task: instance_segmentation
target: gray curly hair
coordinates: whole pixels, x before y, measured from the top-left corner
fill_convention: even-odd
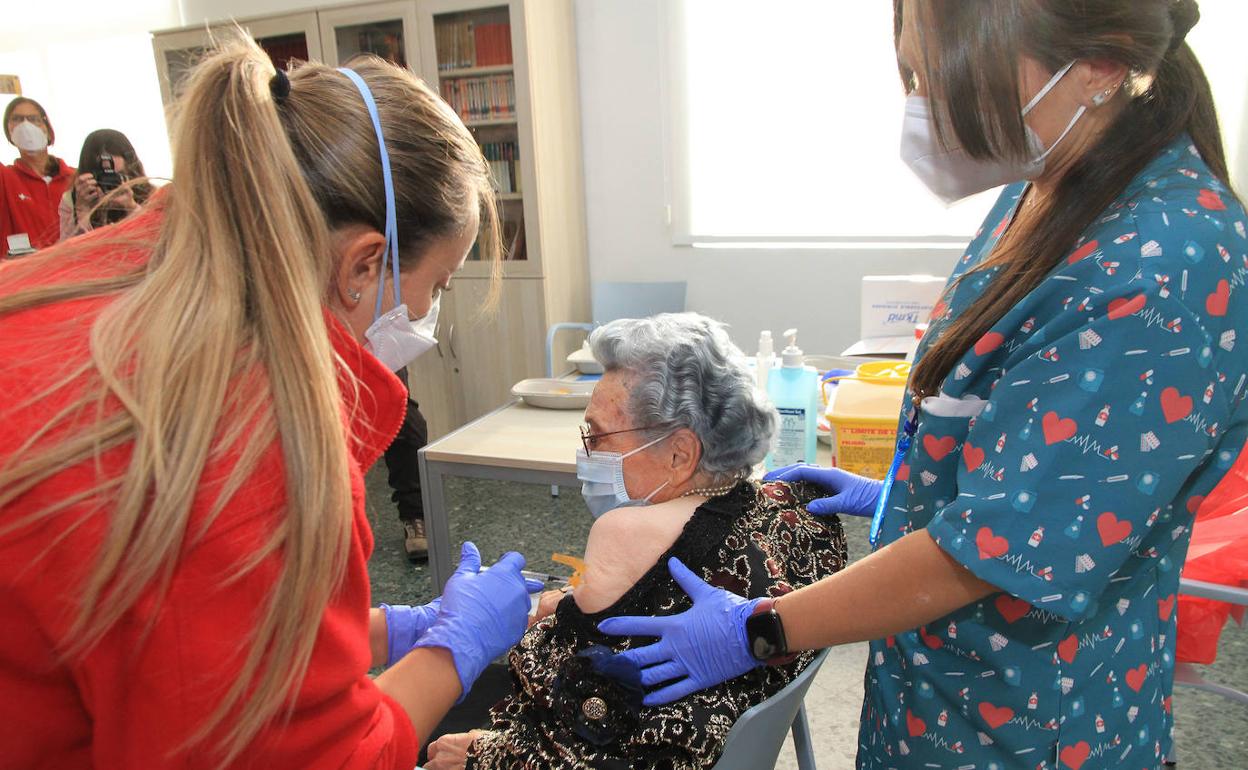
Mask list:
[[[659,314],[648,318],[615,320],[596,329],[588,338],[594,357],[609,371],[621,371],[634,377],[628,408],[637,425],[672,425],[692,429],[702,444],[701,470],[716,478],[746,476],[768,453],[778,426],[778,413],[756,389],[753,373],[747,368],[744,354],[730,339],[723,324],[698,313]]]

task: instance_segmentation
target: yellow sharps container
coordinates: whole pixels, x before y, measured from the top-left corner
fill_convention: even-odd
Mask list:
[[[840,378],[835,397],[826,415],[836,432],[836,465],[847,471],[875,479],[883,479],[891,464],[895,450],[901,405],[910,371],[910,363],[891,361],[875,361],[859,365],[853,375]]]

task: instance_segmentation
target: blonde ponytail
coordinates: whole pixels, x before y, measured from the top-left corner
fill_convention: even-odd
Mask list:
[[[291,94],[278,106],[270,94],[273,65],[253,41],[240,35],[206,57],[189,77],[176,118],[174,186],[164,198],[161,230],[145,269],[91,282],[40,288],[0,298],[0,314],[74,297],[115,294],[90,331],[91,360],[71,373],[89,384],[87,395],[53,419],[0,469],[0,509],[66,466],[90,461],[109,449],[129,445],[133,455],[121,475],[36,515],[47,516],[89,499],[99,500],[109,525],[62,649],[69,660],[84,654],[152,587],[164,593],[182,549],[204,534],[276,439],[280,442],[285,472],[286,510],[267,544],[244,564],[230,565],[237,578],[277,552],[281,567],[252,632],[244,664],[208,722],[187,739],[187,746],[211,738],[222,764],[229,764],[280,713],[304,678],[325,608],[342,579],[352,536],[347,421],[324,309],[335,266],[329,228],[348,221],[379,225],[384,211],[375,138],[354,86],[328,67],[309,63],[290,72]],[[376,95],[391,150],[399,201],[401,264],[410,265],[430,239],[461,229],[471,205],[484,207],[485,252],[497,260],[495,217],[486,164],[470,135],[433,93],[408,73],[375,60],[356,66]],[[205,464],[228,452],[239,456],[203,527],[188,531]],[[73,242],[32,260],[53,260],[74,248]],[[85,414],[92,418],[86,430],[63,431]],[[28,522],[1,522],[0,535]]]

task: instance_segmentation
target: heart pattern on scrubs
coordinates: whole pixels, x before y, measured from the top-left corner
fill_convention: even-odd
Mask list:
[[[986,401],[978,417],[939,417],[925,412],[885,505],[881,545],[923,528],[953,559],[1002,591],[915,630],[873,643],[870,648],[858,759],[859,768],[956,767],[996,770],[1019,767],[1068,770],[1157,768],[1171,744],[1175,622],[1174,604],[1193,515],[1201,500],[1233,464],[1248,437],[1248,361],[1237,337],[1248,332],[1248,215],[1184,137],[1155,159],[1095,221],[1048,276],[964,355],[943,384],[943,397]],[[919,357],[995,278],[996,269],[980,267],[1013,219],[1024,185],[1007,187],[957,266],[918,352]]]

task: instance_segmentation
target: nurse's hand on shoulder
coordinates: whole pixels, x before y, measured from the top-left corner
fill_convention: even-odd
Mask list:
[[[412,647],[443,647],[451,653],[465,695],[488,664],[515,644],[525,631],[530,604],[528,595],[535,587],[520,574],[526,560],[517,552],[508,552],[488,569],[480,571],[480,552],[472,542],[466,542],[462,549],[459,565],[447,583],[435,620]]]
[[[693,600],[693,608],[674,616],[654,617],[622,616],[605,620],[597,626],[602,633],[623,636],[658,637],[659,642],[618,653],[619,657],[641,668],[641,682],[647,688],[662,683],[669,684],[643,698],[646,706],[662,705],[744,674],[762,664],[750,652],[744,625],[760,599],[748,600],[722,589],[710,586],[674,557],[667,562],[672,576]]]
[[[813,515],[841,514],[868,517],[873,515],[883,487],[883,482],[856,475],[837,468],[827,468],[804,464],[796,464],[770,472],[764,476],[764,481],[808,482],[820,487],[832,496],[813,501],[806,509]]]

